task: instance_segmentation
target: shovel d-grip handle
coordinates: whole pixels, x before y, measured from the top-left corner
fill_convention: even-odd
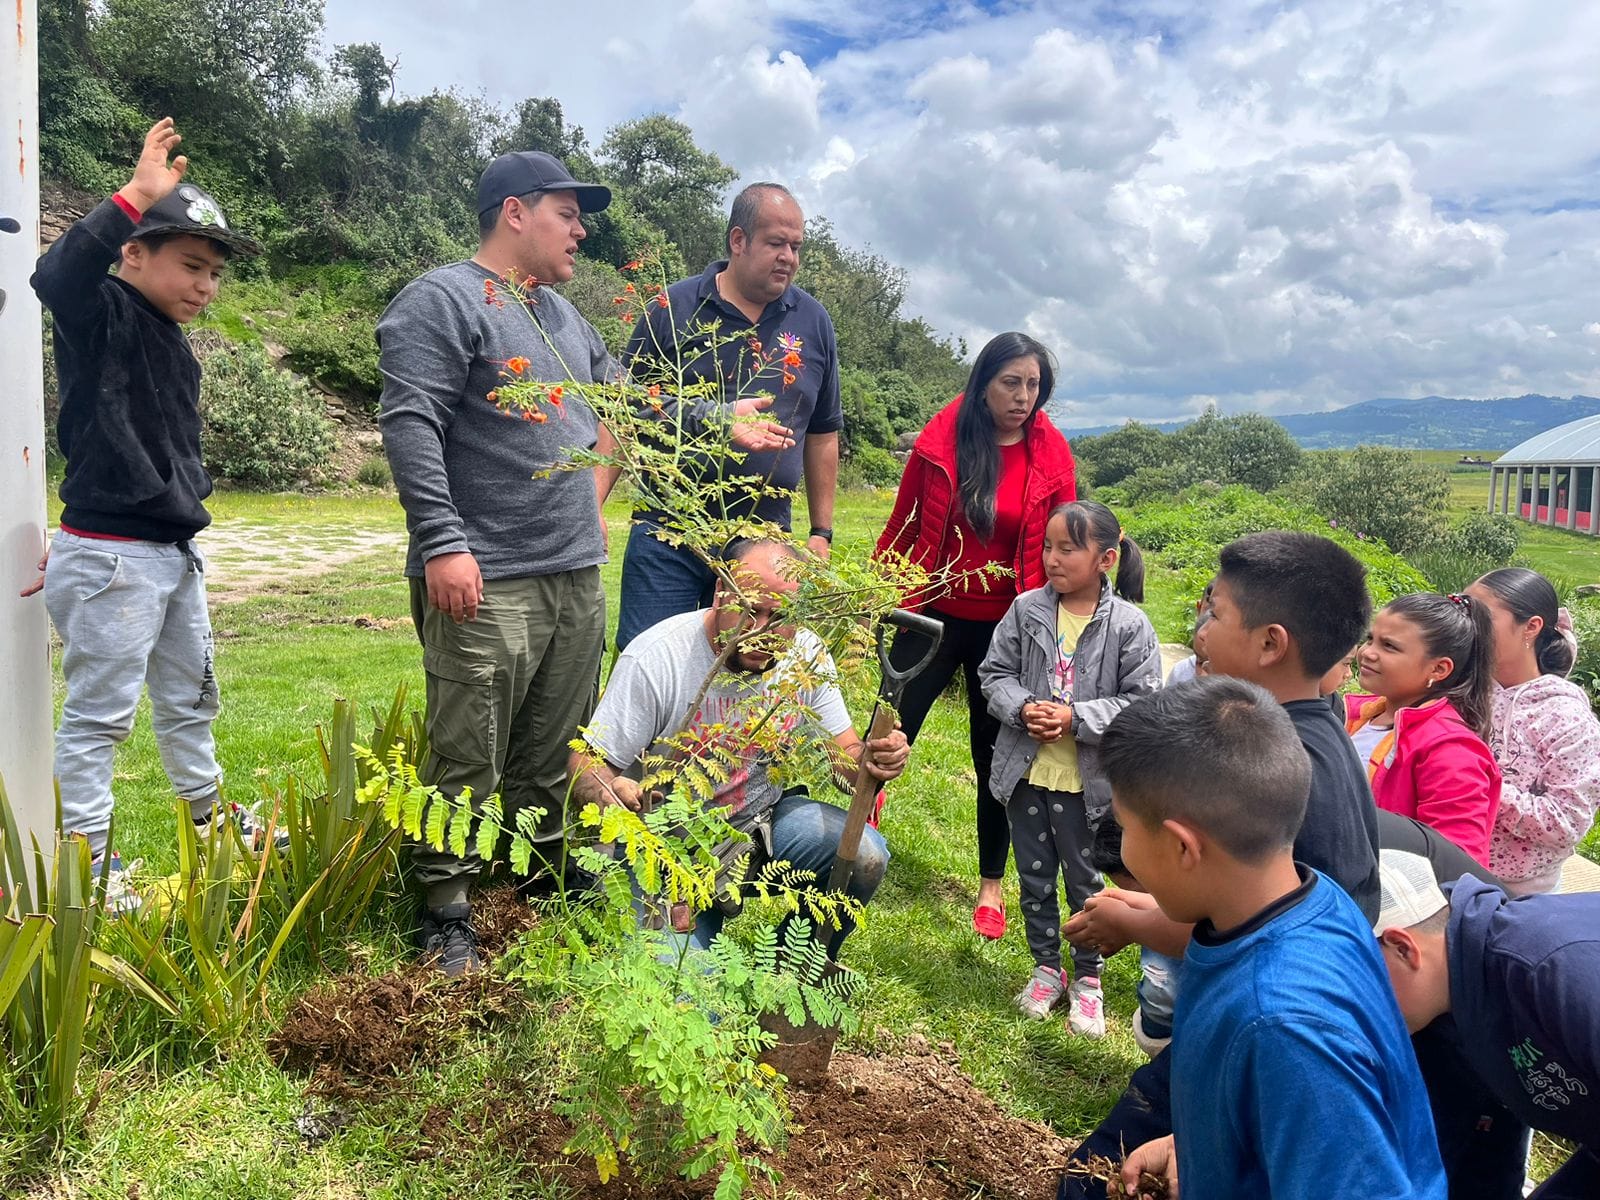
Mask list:
[[[944,626],[936,619],[898,608],[885,616],[876,629],[877,650],[882,675],[878,694],[865,740],[869,742],[888,736],[894,729],[895,715],[907,683],[927,669],[942,642]],[[849,883],[859,851],[861,837],[874,805],[878,782],[867,770],[865,763],[867,751],[864,745],[850,806],[828,883],[829,892],[842,892]],[[926,636],[931,643],[923,656],[909,668],[897,669],[891,665],[885,627],[890,625]]]

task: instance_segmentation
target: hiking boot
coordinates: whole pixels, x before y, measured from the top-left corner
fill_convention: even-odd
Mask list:
[[[1027,986],[1014,998],[1020,1011],[1029,1018],[1042,1020],[1048,1017],[1051,1011],[1063,996],[1064,987],[1060,970],[1045,965],[1037,965],[1034,970]]]
[[[94,859],[91,866],[104,912],[111,914],[133,913],[142,905],[142,898],[131,884],[131,876],[142,864],[142,860],[136,860],[125,868],[117,852]]]
[[[1132,1019],[1132,1031],[1134,1039],[1140,1050],[1153,1059],[1171,1043],[1170,1029],[1165,1035],[1157,1036],[1147,1031],[1143,1010],[1137,1008]]]
[[[453,978],[481,970],[484,964],[478,946],[478,940],[472,922],[471,903],[458,903],[435,909],[424,909],[417,940],[424,960],[432,962],[445,976]]]
[[[1068,1014],[1067,1025],[1072,1034],[1095,1040],[1103,1038],[1106,1033],[1103,992],[1098,977],[1085,977],[1072,981],[1067,993]]]

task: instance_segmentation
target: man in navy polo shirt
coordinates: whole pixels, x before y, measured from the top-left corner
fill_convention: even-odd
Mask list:
[[[764,182],[745,187],[732,204],[727,233],[728,259],[711,263],[701,275],[680,280],[667,288],[668,307],[651,305],[635,327],[623,357],[636,379],[647,383],[662,373],[671,375],[687,331],[717,320],[724,334],[745,331],[768,353],[794,347],[801,365],[786,369],[780,358],[744,389],[776,397],[763,416],[794,435],[783,449],[747,452],[741,463],[705,462],[707,477],[750,479],[752,495],[727,499],[727,516],[749,516],[791,528],[791,501],[757,493],[761,485],[785,491],[795,488],[804,474],[810,523],[809,548],[824,558],[830,549],[842,419],[835,334],[830,318],[819,302],[793,283],[804,235],[804,217],[792,194],[779,184]],[[708,607],[714,590],[714,574],[690,550],[666,545],[654,536],[661,514],[645,509],[637,513],[624,558],[617,644],[619,650],[640,632],[673,615]],[[748,379],[750,339],[741,337],[711,353],[682,349],[684,375],[689,381]]]

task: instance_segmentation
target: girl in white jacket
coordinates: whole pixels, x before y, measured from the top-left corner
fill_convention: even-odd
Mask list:
[[[1489,609],[1494,633],[1495,682],[1490,745],[1505,778],[1493,834],[1489,867],[1514,894],[1552,891],[1559,886],[1562,865],[1593,824],[1600,801],[1600,728],[1584,690],[1566,679],[1575,662],[1577,646],[1568,612],[1560,607],[1554,587],[1541,574],[1525,568],[1503,568],[1484,575],[1466,591]]]

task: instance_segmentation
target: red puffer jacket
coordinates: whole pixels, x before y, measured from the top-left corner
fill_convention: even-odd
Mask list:
[[[951,536],[962,505],[957,488],[957,416],[964,397],[959,395],[932,418],[917,439],[905,467],[893,511],[877,545],[877,552],[897,551],[930,572],[950,563],[955,553]],[[1076,499],[1075,468],[1069,444],[1042,409],[1027,428],[1028,474],[1025,486],[1021,530],[1013,561],[1004,564],[1015,572],[1014,586],[1018,594],[1043,585],[1042,546],[1047,515],[1055,505]],[[925,601],[911,606],[924,607]]]

